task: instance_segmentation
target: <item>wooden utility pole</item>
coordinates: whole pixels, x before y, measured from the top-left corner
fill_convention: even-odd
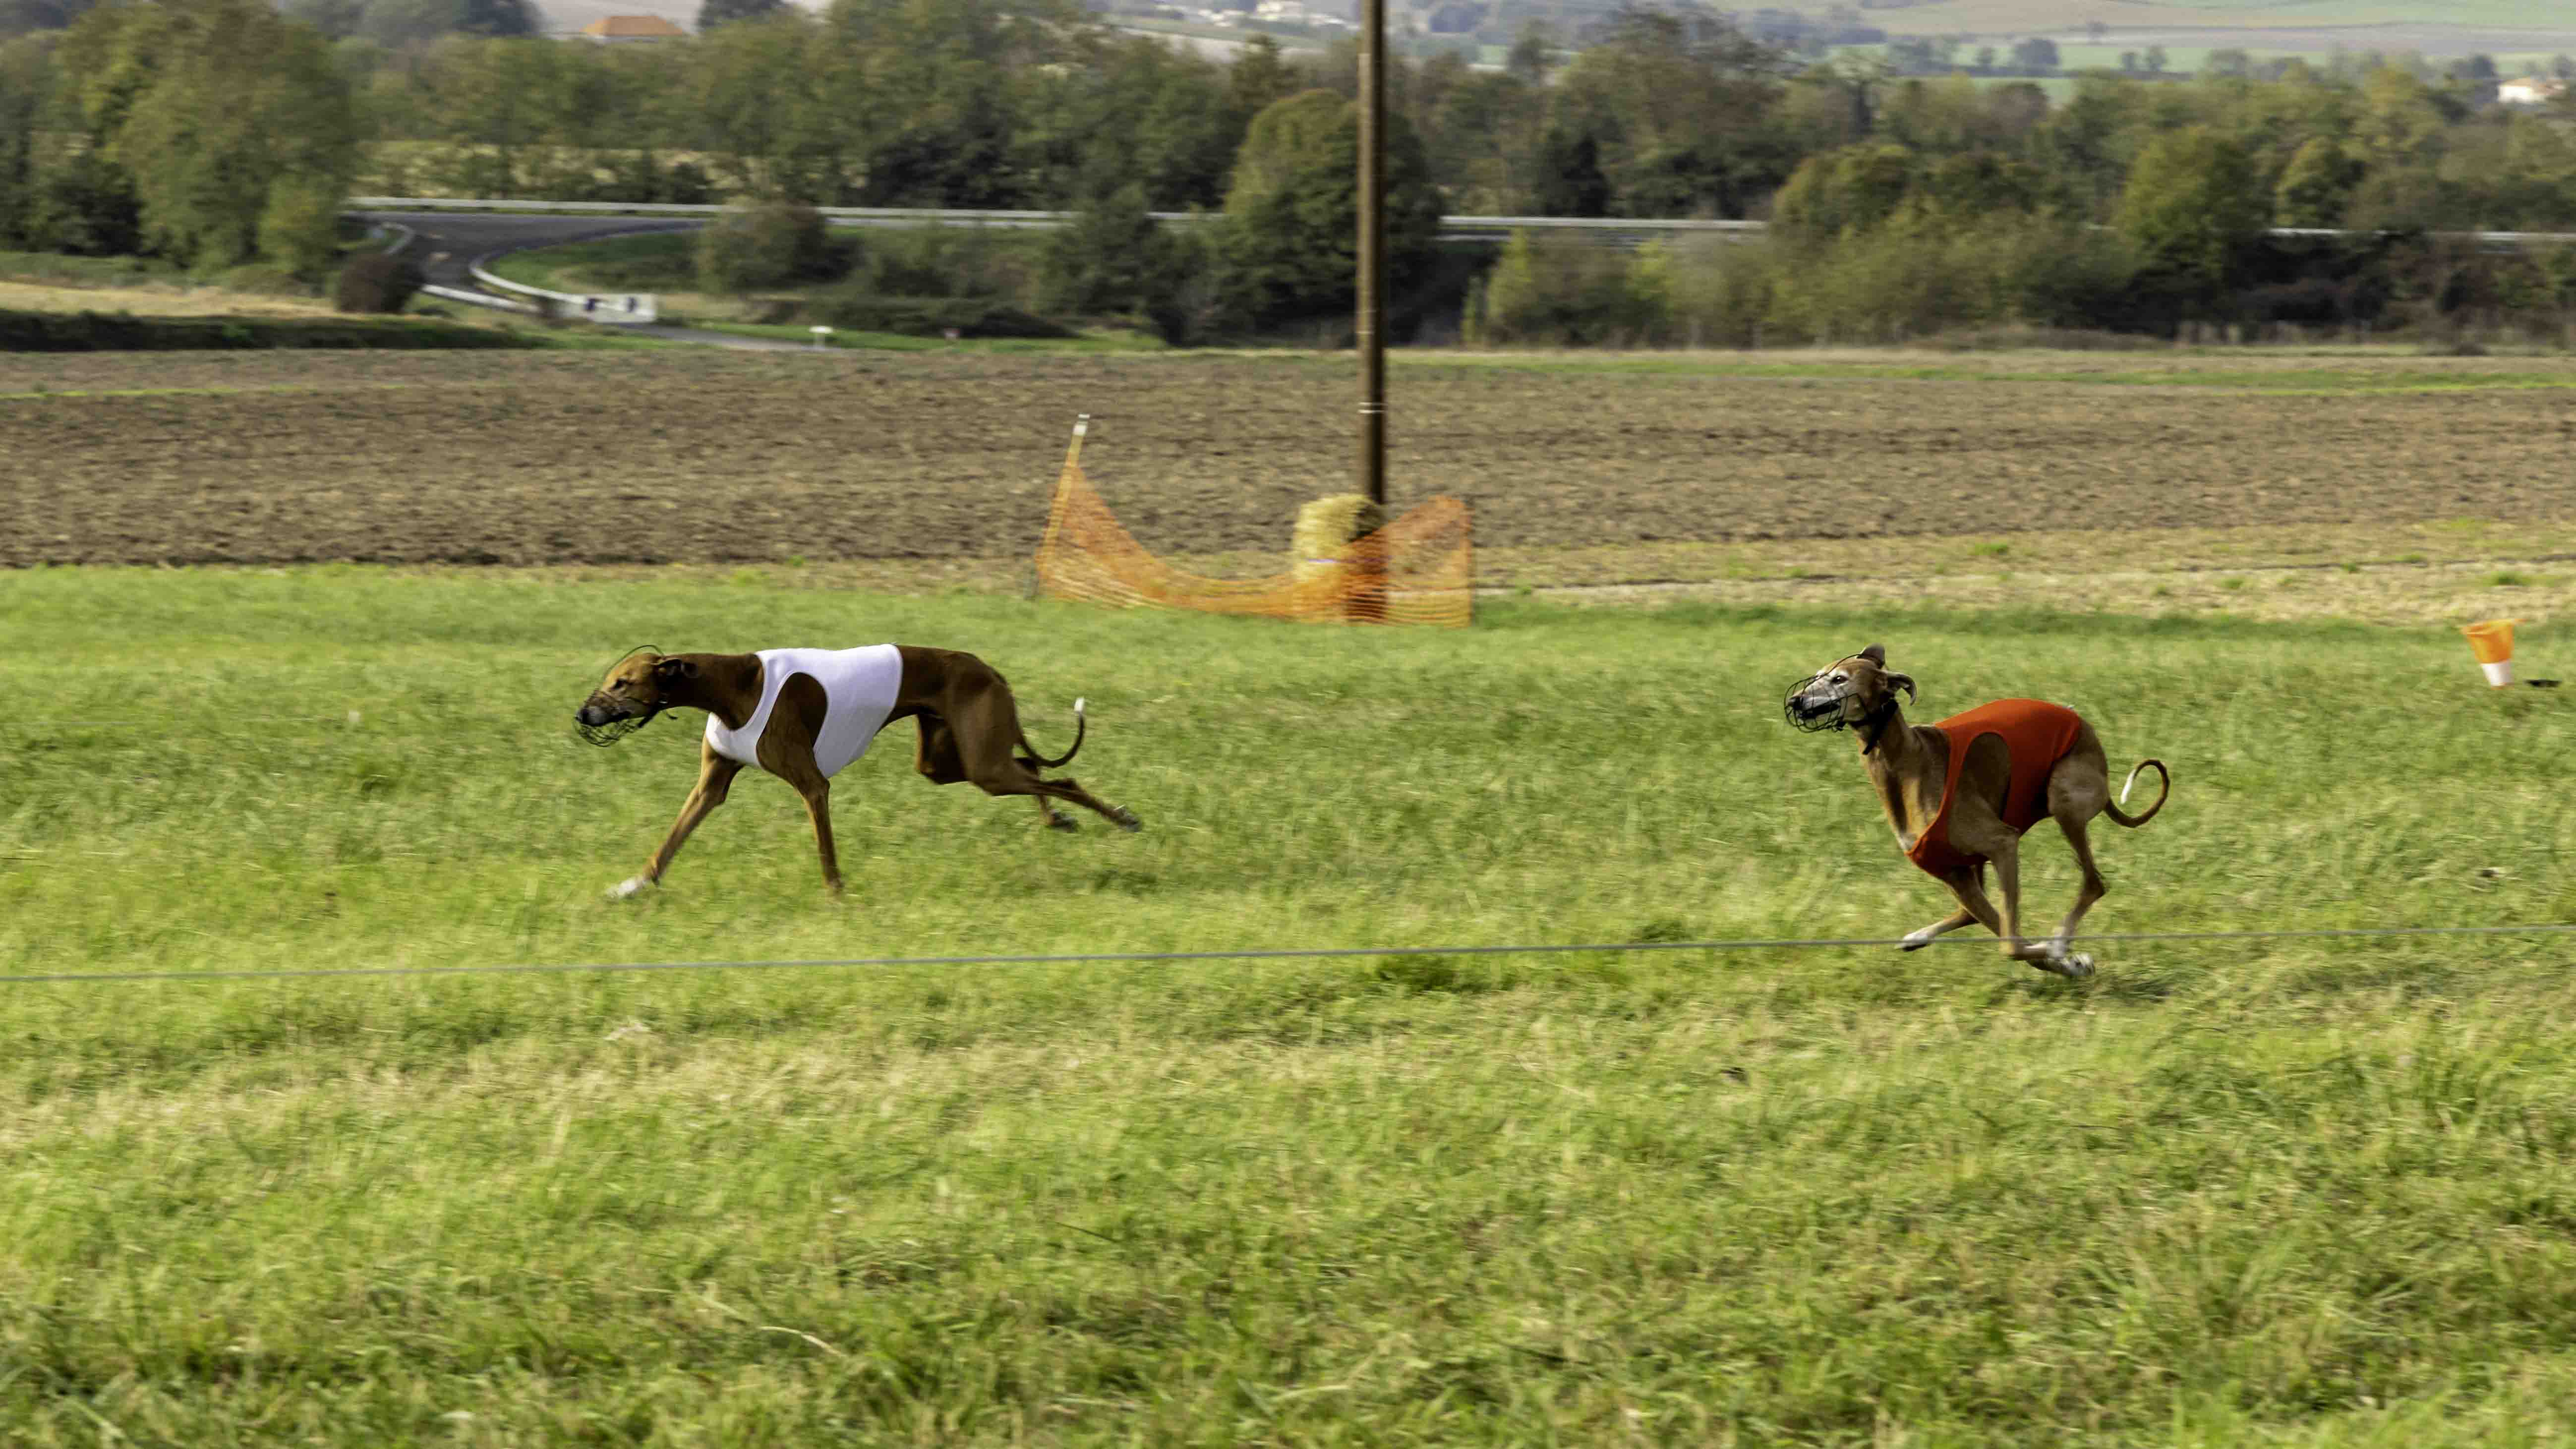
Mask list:
[[[1385,523],[1385,456],[1384,279],[1386,252],[1384,225],[1385,161],[1385,0],[1363,0],[1360,51],[1356,342],[1361,366],[1359,462],[1360,490],[1374,507],[1371,529],[1350,551],[1351,584],[1346,616],[1355,622],[1386,622],[1387,566],[1381,529]]]
[[[1385,170],[1385,0],[1363,0],[1359,76],[1358,238],[1357,243],[1358,293],[1355,335],[1361,363],[1360,438],[1360,491],[1383,510],[1386,499],[1385,458],[1384,276],[1386,257],[1384,218]]]

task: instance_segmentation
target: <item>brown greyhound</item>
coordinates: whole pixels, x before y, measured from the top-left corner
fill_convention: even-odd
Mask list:
[[[709,714],[697,783],[643,873],[611,889],[612,898],[626,898],[659,881],[690,834],[726,798],[735,775],[752,763],[784,780],[800,794],[811,818],[825,883],[836,894],[842,888],[828,811],[830,778],[865,751],[880,728],[909,717],[919,729],[916,770],[937,785],[970,780],[989,795],[1030,795],[1048,827],[1072,830],[1075,822],[1052,809],[1050,796],[1093,810],[1130,832],[1142,828],[1133,811],[1101,802],[1070,779],[1046,780],[1036,772],[1070,762],[1087,732],[1084,701],[1076,700],[1077,739],[1061,758],[1039,758],[1022,731],[1012,693],[1000,673],[971,653],[913,646],[882,645],[852,650],[772,650],[749,654],[665,654],[641,649],[620,660],[575,714],[579,731],[594,744],[608,745],[668,708],[696,708]]]
[[[2099,814],[2134,829],[2156,816],[2170,794],[2170,775],[2161,761],[2147,758],[2131,769],[2119,797],[2124,803],[2140,772],[2153,766],[2162,780],[2159,797],[2145,812],[2132,817],[2110,800],[2105,753],[2092,727],[2069,709],[2030,700],[1999,700],[1930,726],[1907,726],[1895,692],[1915,696],[1912,678],[1887,670],[1884,648],[1874,644],[1819,671],[1791,689],[1783,707],[1790,722],[1808,731],[1850,728],[1859,734],[1862,759],[1903,850],[1958,898],[1960,910],[1903,938],[1900,949],[1916,950],[1944,933],[1980,923],[1998,935],[2007,958],[2074,979],[2092,974],[2093,958],[2067,948],[2085,913],[2108,892],[2087,841],[2086,824]],[[2021,836],[2043,817],[2057,821],[2083,873],[2074,907],[2047,941],[2027,942],[2020,932],[2018,853]],[[2003,897],[2000,914],[1984,893],[1982,877],[1991,862]]]

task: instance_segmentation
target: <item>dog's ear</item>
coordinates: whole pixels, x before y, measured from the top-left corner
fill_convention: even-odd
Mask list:
[[[1884,681],[1890,690],[1902,689],[1910,701],[1916,697],[1916,684],[1908,674],[1891,672],[1884,676]]]
[[[666,657],[655,661],[654,670],[657,676],[666,679],[695,679],[701,671],[694,662],[680,658]]]
[[[1884,645],[1873,643],[1864,648],[1857,657],[1866,659],[1876,665],[1883,667],[1886,661]]]

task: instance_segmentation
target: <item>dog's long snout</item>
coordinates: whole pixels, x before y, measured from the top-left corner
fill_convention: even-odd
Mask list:
[[[657,711],[650,709],[637,709],[628,702],[603,692],[594,692],[575,713],[576,730],[589,742],[598,745],[609,744],[647,723]]]

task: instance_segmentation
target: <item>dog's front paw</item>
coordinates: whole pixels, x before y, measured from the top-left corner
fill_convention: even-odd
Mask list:
[[[610,900],[625,900],[633,897],[654,883],[648,879],[639,875],[628,879],[609,889],[607,895]]]
[[[1079,823],[1068,816],[1059,814],[1049,816],[1045,822],[1048,829],[1065,832],[1079,831]]]
[[[1139,832],[1142,828],[1141,819],[1131,810],[1120,806],[1114,813],[1113,818],[1121,830],[1131,833]]]
[[[2045,968],[2070,980],[2081,980],[2091,977],[2095,972],[2095,960],[2089,953],[2074,953],[2061,952],[2053,954],[2044,964]]]
[[[1936,939],[1938,933],[1928,927],[1906,934],[1899,942],[1897,947],[1900,951],[1909,952],[1922,949]]]

